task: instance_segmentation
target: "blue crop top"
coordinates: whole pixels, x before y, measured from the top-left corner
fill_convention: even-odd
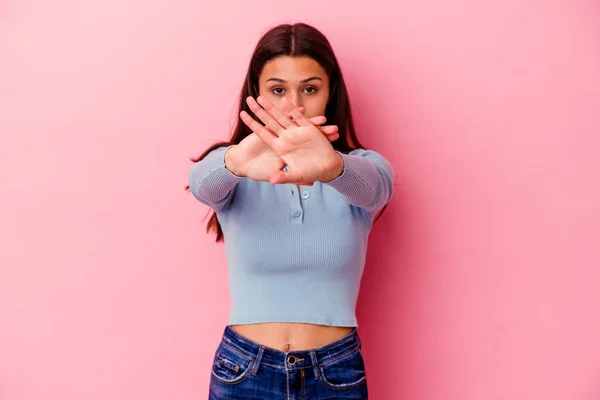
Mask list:
[[[374,216],[390,199],[393,193],[394,171],[391,165],[383,156],[372,150],[356,149],[347,154],[339,152],[345,162],[342,175],[329,182],[315,182],[313,186],[302,186],[299,193],[295,184],[273,184],[235,175],[225,167],[224,156],[228,147],[223,146],[212,151],[202,160],[194,164],[190,173],[190,189],[195,198],[215,211],[223,230],[232,305],[227,324],[246,324],[268,322],[299,322],[335,326],[358,326],[355,310],[366,255],[368,238]]]

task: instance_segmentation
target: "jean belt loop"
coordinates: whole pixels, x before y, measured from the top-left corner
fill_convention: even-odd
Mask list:
[[[255,361],[252,367],[251,373],[252,375],[256,375],[259,366],[261,362],[264,351],[264,346],[262,345],[260,345],[258,353]]]
[[[355,330],[355,335],[357,339],[359,348],[360,350],[362,347],[362,342],[359,335],[357,330]]]
[[[315,380],[319,379],[320,376],[319,371],[318,363],[316,355],[316,353],[314,350],[310,350],[310,354],[312,363],[312,365],[314,372]]]

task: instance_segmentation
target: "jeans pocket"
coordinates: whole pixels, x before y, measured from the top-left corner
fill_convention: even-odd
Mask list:
[[[221,343],[217,349],[213,360],[212,371],[212,377],[221,383],[230,384],[237,384],[245,380],[250,372],[253,364],[253,360],[241,355],[223,343]]]
[[[350,389],[362,384],[366,383],[366,373],[364,360],[360,351],[357,349],[348,354],[338,359],[327,363],[320,366],[320,379],[324,386],[333,389]]]

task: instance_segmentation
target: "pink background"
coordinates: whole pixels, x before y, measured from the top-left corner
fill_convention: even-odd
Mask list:
[[[215,141],[227,138],[234,117],[236,100],[253,46],[266,29],[280,22],[306,21],[320,28],[330,39],[346,75],[361,139],[390,159],[397,170],[397,194],[372,233],[358,311],[373,399],[432,400],[588,400],[600,398],[600,5],[592,0],[497,0],[329,2],[241,1],[237,2],[163,1],[4,0],[0,10],[0,400],[206,399],[212,358],[230,307],[223,246],[204,233],[206,208],[184,191],[193,157]]]

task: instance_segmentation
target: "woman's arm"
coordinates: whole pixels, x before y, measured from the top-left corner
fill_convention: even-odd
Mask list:
[[[204,204],[210,207],[216,212],[220,212],[226,210],[230,203],[234,193],[234,189],[237,184],[243,177],[236,175],[226,168],[225,159],[225,153],[231,146],[220,147],[212,151],[192,167],[189,177],[189,183],[190,189],[195,198]]]
[[[364,209],[372,213],[378,212],[391,198],[393,194],[393,186],[395,174],[394,169],[387,159],[380,154],[372,150],[356,149],[347,154],[337,151],[341,156],[344,162],[344,166],[341,175],[332,180],[323,183],[332,187],[346,197],[347,201],[351,204]]]

